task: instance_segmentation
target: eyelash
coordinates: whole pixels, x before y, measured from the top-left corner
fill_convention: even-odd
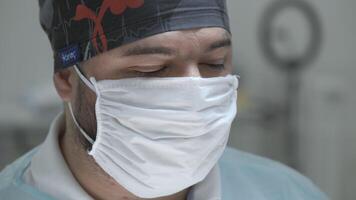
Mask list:
[[[225,64],[205,64],[208,66],[212,68],[218,69],[221,70],[225,69]]]
[[[165,71],[165,70],[169,67],[165,66],[164,67],[156,71],[148,72],[142,72],[136,71],[137,74],[146,75],[154,75],[159,74]],[[225,64],[204,64],[211,68],[219,70],[224,70],[225,68]]]
[[[148,72],[135,71],[134,73],[139,76],[144,76],[155,75],[159,74],[163,72],[167,69],[167,66],[164,66],[164,67],[156,71]]]

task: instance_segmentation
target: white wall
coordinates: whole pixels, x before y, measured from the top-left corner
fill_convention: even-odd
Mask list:
[[[0,126],[11,126],[15,124],[20,127],[34,124],[33,120],[37,120],[36,126],[47,126],[50,120],[49,116],[54,114],[46,115],[37,111],[39,107],[34,107],[34,101],[43,103],[48,108],[53,105],[47,104],[54,99],[58,99],[52,83],[53,65],[51,48],[46,35],[41,29],[39,22],[39,12],[37,0],[26,1],[18,0],[13,0],[9,1],[0,1]]]
[[[0,71],[0,103],[16,100],[16,97],[20,95],[31,86],[35,86],[43,84],[50,84],[52,71],[52,65],[50,48],[48,40],[46,36],[41,30],[38,18],[38,4],[36,0],[25,1],[21,0],[13,0],[9,1],[0,1]]]

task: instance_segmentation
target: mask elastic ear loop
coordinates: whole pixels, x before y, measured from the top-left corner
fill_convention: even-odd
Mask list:
[[[232,74],[232,76],[236,78],[236,82],[235,80],[233,86],[235,90],[237,90],[239,86],[240,79],[240,75],[236,74]]]
[[[85,84],[86,85],[93,91],[96,92],[96,90],[94,86],[83,74],[79,69],[76,63],[74,66],[74,68],[80,78]]]
[[[77,121],[74,115],[71,104],[72,103],[68,102],[69,111],[70,111],[72,117],[75,124],[84,137],[93,145],[94,144],[94,140],[83,130]]]

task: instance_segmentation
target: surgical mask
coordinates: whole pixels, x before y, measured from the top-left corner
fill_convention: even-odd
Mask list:
[[[96,93],[97,97],[95,105],[95,110],[97,125],[97,132],[95,141],[81,128],[75,118],[70,103],[69,108],[76,125],[87,140],[93,144],[89,153],[101,168],[128,191],[141,198],[155,198],[170,195],[183,190],[203,180],[215,165],[221,156],[226,146],[232,121],[235,117],[237,109],[237,98],[238,76],[229,74],[225,76],[207,78],[197,77],[139,77],[114,80],[103,80],[97,81],[92,76],[88,81],[75,65],[76,71],[83,82]]]

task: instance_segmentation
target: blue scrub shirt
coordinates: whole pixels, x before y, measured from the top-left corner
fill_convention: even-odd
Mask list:
[[[328,200],[327,196],[316,187],[310,180],[294,170],[280,163],[248,153],[236,150],[237,149],[227,148],[219,162],[222,192],[222,200]],[[23,177],[24,172],[29,165],[32,157],[38,148],[35,148],[4,169],[0,174],[0,200],[53,200],[54,198],[25,183]]]

